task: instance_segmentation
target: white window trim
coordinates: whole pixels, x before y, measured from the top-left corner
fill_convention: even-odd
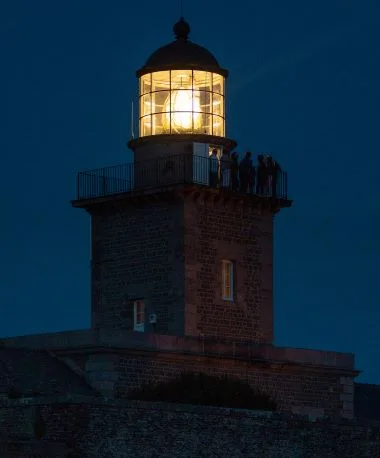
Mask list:
[[[133,313],[134,317],[133,318],[133,330],[139,332],[144,332],[145,324],[145,309],[144,302],[141,300],[135,300],[133,304]],[[143,318],[142,322],[137,322],[138,311],[138,307],[142,307],[142,310]]]
[[[223,300],[228,301],[233,301],[234,299],[234,265],[233,261],[227,260],[222,260],[222,294]],[[230,266],[230,276],[229,280],[230,286],[230,294],[228,295],[224,293],[226,293],[225,270],[227,266]]]

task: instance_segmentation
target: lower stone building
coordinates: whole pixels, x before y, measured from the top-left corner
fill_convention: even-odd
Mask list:
[[[60,367],[55,384],[61,383],[63,374],[71,373],[77,382],[81,381],[107,398],[126,398],[130,390],[144,383],[168,380],[179,376],[181,372],[194,370],[215,375],[228,374],[247,381],[251,386],[259,388],[269,394],[277,403],[280,411],[306,414],[314,417],[353,418],[354,378],[359,372],[354,369],[354,355],[339,353],[276,347],[269,345],[246,342],[150,334],[134,332],[126,333],[103,330],[85,330],[70,332],[16,337],[2,340],[4,355],[19,360],[17,348],[43,350],[49,357],[30,358],[29,364],[43,365],[41,384],[50,377],[50,371]],[[15,378],[14,390],[24,392],[23,387],[19,386]],[[23,366],[23,362],[16,362],[15,367]],[[50,390],[40,389],[47,394],[53,394]],[[7,378],[8,387],[12,386],[11,379]],[[41,355],[38,351],[30,355]]]

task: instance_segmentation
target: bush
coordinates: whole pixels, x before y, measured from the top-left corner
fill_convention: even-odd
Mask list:
[[[234,408],[275,411],[277,407],[276,403],[265,393],[259,390],[251,388],[247,383],[236,378],[225,376],[218,377],[201,373],[188,372],[182,374],[179,378],[164,383],[154,384],[146,384],[137,389],[131,391],[128,396],[128,399],[190,404],[197,405],[207,405]]]

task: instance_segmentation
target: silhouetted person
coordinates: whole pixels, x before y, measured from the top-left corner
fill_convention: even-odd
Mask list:
[[[260,154],[258,157],[257,178],[257,193],[258,195],[262,195],[264,194],[267,181],[267,168],[266,164],[264,160],[264,156]]]
[[[233,152],[231,156],[231,186],[232,190],[237,190],[238,186],[238,171],[239,167],[238,162],[238,156],[237,152]]]
[[[221,186],[225,188],[230,186],[231,163],[231,160],[227,152],[228,151],[224,151],[222,156],[220,160],[221,180]]]
[[[217,187],[218,183],[219,159],[218,161],[217,153],[217,149],[213,149],[212,153],[209,159],[209,176],[210,186],[215,187]]]
[[[268,186],[270,190],[271,188],[271,196],[275,198],[276,198],[277,194],[277,185],[279,172],[281,171],[281,168],[277,162],[273,159],[271,155],[270,154],[267,158],[267,164]]]
[[[254,183],[255,177],[255,171],[253,166],[250,152],[246,152],[245,156],[240,162],[239,167],[240,189],[242,192],[247,193],[249,186],[252,193],[252,183]]]

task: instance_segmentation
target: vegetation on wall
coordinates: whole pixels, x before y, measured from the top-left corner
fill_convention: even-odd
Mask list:
[[[130,392],[128,396],[129,399],[148,401],[156,401],[197,405],[205,405],[234,408],[275,411],[278,408],[276,402],[270,398],[267,394],[258,389],[254,389],[247,383],[239,379],[227,376],[215,376],[202,373],[188,372],[184,372],[179,378],[171,380],[167,382],[152,384],[146,384]]]

